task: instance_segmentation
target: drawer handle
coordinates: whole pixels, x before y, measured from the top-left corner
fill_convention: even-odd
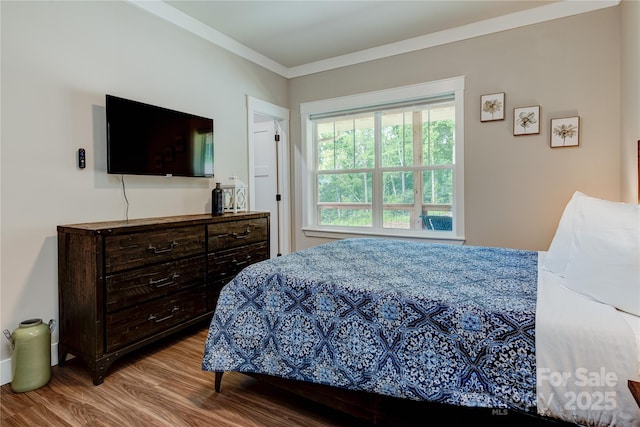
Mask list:
[[[179,306],[174,306],[172,310],[170,315],[161,318],[157,318],[154,314],[151,314],[148,319],[150,321],[154,321],[154,323],[160,323],[169,319],[173,317],[174,313],[180,310]]]
[[[148,251],[152,251],[155,254],[161,254],[171,252],[178,244],[175,240],[170,243],[170,247],[169,248],[160,250],[150,244],[147,248]]]
[[[232,263],[236,266],[241,266],[248,263],[249,262],[251,257],[249,256],[247,256],[245,260],[239,261],[235,259],[232,260]]]
[[[242,234],[236,233],[232,233],[232,236],[237,239],[244,239],[248,237],[250,233],[250,229],[248,227],[247,230],[243,233]]]
[[[149,279],[149,285],[154,287],[156,288],[160,288],[174,284],[174,279],[175,279],[181,276],[177,273],[173,273],[170,277],[166,277],[158,280]]]

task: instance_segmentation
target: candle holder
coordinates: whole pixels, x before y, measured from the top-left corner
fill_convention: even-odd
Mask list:
[[[248,186],[236,177],[232,175],[229,180],[221,185],[223,191],[224,207],[225,212],[231,212],[235,213],[243,211],[247,211],[248,195]]]

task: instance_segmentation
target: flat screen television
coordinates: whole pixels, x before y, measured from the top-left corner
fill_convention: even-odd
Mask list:
[[[213,137],[213,119],[152,105],[107,94],[106,99],[107,157],[107,173],[116,174],[199,177],[213,177],[214,146]]]

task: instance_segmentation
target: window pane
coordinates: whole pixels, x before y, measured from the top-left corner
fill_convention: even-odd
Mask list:
[[[425,165],[434,165],[453,164],[454,150],[455,109],[453,103],[435,104],[429,108],[422,111],[422,121],[423,161]]]
[[[354,121],[355,134],[354,143],[354,149],[353,169],[374,168],[375,149],[374,128],[374,119],[373,114],[367,114],[369,115],[357,117]]]
[[[414,172],[385,172],[382,174],[383,178],[383,204],[414,204]]]
[[[438,170],[429,170],[423,172],[423,203],[428,204],[442,204],[451,205],[453,202],[453,171],[449,169],[442,169]]]
[[[411,228],[410,212],[406,210],[384,210],[383,215],[383,228],[407,229]]]
[[[412,112],[408,111],[396,111],[381,113],[381,138],[382,166],[386,167],[405,166],[413,164],[413,135]]]
[[[334,126],[334,121],[329,122],[317,122],[315,128],[315,138],[317,146],[317,154],[318,170],[331,170],[335,169],[335,150],[334,141],[335,137]]]
[[[327,225],[351,226],[358,227],[372,227],[372,211],[369,209],[350,209],[328,208],[320,208],[320,225]]]
[[[353,119],[344,119],[335,122],[335,159],[335,169],[354,169],[354,150],[355,132]]]
[[[336,119],[329,119],[316,123],[316,137],[318,153],[318,170],[360,169],[365,168],[372,168],[374,164],[374,124],[372,112],[366,114]]]
[[[318,201],[321,203],[360,203],[371,204],[372,180],[372,173],[345,173],[343,174],[318,174]]]

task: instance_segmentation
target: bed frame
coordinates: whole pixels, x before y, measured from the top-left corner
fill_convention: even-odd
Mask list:
[[[361,391],[348,390],[321,384],[291,380],[268,375],[253,373],[242,373],[272,387],[326,407],[375,426],[394,427],[416,425],[416,420],[439,419],[448,419],[458,423],[465,422],[469,425],[479,425],[488,421],[493,426],[545,427],[575,427],[575,424],[521,411],[499,408],[484,408],[457,406],[433,402],[404,399]],[[223,372],[215,372],[215,391],[220,392]]]

